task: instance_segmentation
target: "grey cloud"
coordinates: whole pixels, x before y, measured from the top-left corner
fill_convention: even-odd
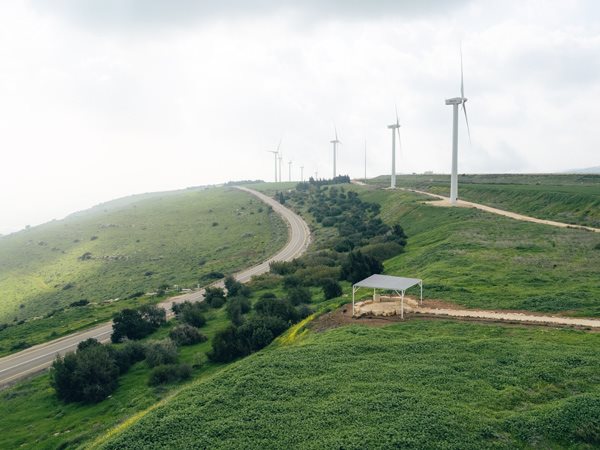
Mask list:
[[[385,17],[390,15],[410,18],[448,13],[471,0],[319,0],[306,0],[301,2],[292,0],[223,0],[219,1],[193,0],[30,0],[31,5],[38,11],[58,15],[85,26],[114,29],[125,27],[129,28],[166,27],[190,24],[209,19],[225,19],[284,12],[296,13],[314,20],[325,19],[353,19]]]

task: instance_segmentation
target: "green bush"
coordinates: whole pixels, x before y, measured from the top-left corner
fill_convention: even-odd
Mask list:
[[[298,316],[297,312],[293,304],[288,299],[276,299],[269,298],[265,299],[259,299],[254,305],[254,309],[259,316],[270,316],[277,317],[286,322],[293,322],[297,320]]]
[[[303,304],[310,303],[312,299],[311,293],[309,289],[305,287],[295,287],[287,290],[287,298],[293,305],[297,306]]]
[[[118,384],[119,369],[107,346],[102,345],[96,342],[96,344],[87,341],[82,349],[74,353],[69,353],[63,357],[58,356],[52,365],[50,373],[50,383],[55,390],[58,398],[66,402],[73,402],[96,403],[104,399],[116,389]]]
[[[140,339],[147,336],[153,332],[166,322],[166,313],[164,309],[151,305],[145,305],[137,309],[125,309],[115,314],[113,318],[113,333],[111,337],[112,342],[116,343],[121,341],[125,338],[132,339]]]
[[[371,275],[383,272],[383,264],[378,260],[370,256],[364,254],[360,251],[350,252],[346,261],[342,264],[341,279],[355,283],[364,279]]]
[[[341,286],[338,282],[333,279],[327,279],[322,282],[322,288],[324,295],[325,299],[327,300],[341,296],[343,292]]]
[[[170,364],[166,365],[161,365],[154,368],[153,369],[150,374],[148,383],[150,386],[154,386],[171,383],[188,379],[191,377],[192,369],[190,365],[186,364]]]
[[[119,373],[122,374],[126,373],[132,365],[145,359],[145,347],[142,343],[135,341],[127,341],[122,347],[118,348],[108,347],[119,369]]]
[[[167,364],[172,364],[176,362],[178,357],[176,344],[170,339],[165,339],[161,340],[158,340],[147,342],[145,351],[147,364],[151,367]]]
[[[175,327],[170,331],[169,336],[175,343],[179,346],[193,345],[207,340],[207,337],[200,333],[197,328],[187,324],[183,324]]]
[[[216,287],[208,287],[205,289],[204,300],[208,306],[215,308],[220,308],[225,302],[225,292],[222,288]]]
[[[203,312],[207,309],[207,305],[202,302],[191,302],[187,301],[179,304],[173,305],[172,309],[175,314],[177,319],[183,323],[199,328],[205,325],[206,319]]]

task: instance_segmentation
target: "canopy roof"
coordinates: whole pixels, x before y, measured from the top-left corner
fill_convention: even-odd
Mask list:
[[[400,291],[404,291],[411,287],[422,283],[421,279],[392,276],[375,274],[361,281],[354,284],[353,287],[377,288],[382,289]]]

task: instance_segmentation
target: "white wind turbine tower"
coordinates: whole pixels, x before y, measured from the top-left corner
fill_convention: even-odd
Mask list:
[[[266,151],[274,154],[274,168],[275,182],[279,181],[278,180],[278,172],[277,163],[279,151],[281,143],[281,139],[278,145],[276,151]]]
[[[338,139],[337,130],[335,126],[334,125],[335,135],[335,139],[329,142],[333,144],[333,178],[337,177],[336,161],[337,145],[341,143]]]
[[[396,131],[398,134],[398,142],[400,145],[400,133],[399,129],[400,127],[397,110],[396,106],[396,123],[388,126],[387,128],[392,130],[392,157],[391,178],[391,182],[390,187],[395,189],[396,185],[396,172],[395,168],[396,152]]]
[[[291,179],[291,169],[292,163],[291,159],[288,163],[288,180],[289,182],[293,181]]]
[[[367,143],[365,138],[364,155],[364,181],[366,184],[367,180]]]
[[[280,152],[278,157],[279,163],[279,182],[282,182],[282,162],[283,158],[281,153]]]
[[[457,157],[458,155],[458,109],[459,105],[462,105],[469,138],[469,141],[471,139],[466,108],[465,104],[467,100],[464,96],[463,67],[462,56],[462,50],[460,51],[461,71],[461,76],[460,97],[457,97],[445,100],[445,105],[453,105],[453,125],[452,148],[452,162],[451,177],[450,200],[451,204],[456,204],[458,195]]]
[[[304,180],[303,176],[304,166],[300,166],[301,175],[300,179],[301,177],[301,181],[303,184]]]

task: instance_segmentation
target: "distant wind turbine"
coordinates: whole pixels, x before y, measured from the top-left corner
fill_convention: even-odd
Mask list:
[[[390,187],[395,189],[396,185],[396,171],[395,167],[396,155],[396,131],[398,134],[398,142],[400,145],[400,132],[399,130],[400,126],[398,117],[397,106],[396,109],[396,123],[388,126],[387,128],[392,130],[392,155],[391,178]]]
[[[279,181],[278,180],[278,174],[277,161],[280,147],[281,143],[281,138],[278,145],[276,151],[266,151],[274,154],[274,168],[275,182]]]
[[[304,166],[300,166],[301,175],[300,179],[301,177],[301,181],[303,184],[304,180],[303,176]]]
[[[337,145],[342,142],[339,141],[336,127],[334,124],[335,135],[335,139],[329,142],[333,144],[333,178],[337,177],[336,161]]]
[[[465,104],[467,100],[464,96],[463,64],[462,57],[462,48],[460,51],[461,74],[460,97],[457,97],[445,100],[445,105],[453,105],[453,125],[452,148],[451,188],[450,191],[450,200],[451,204],[456,204],[458,197],[458,181],[457,168],[458,146],[458,108],[460,104],[463,110],[469,138],[469,142],[471,139],[467,113]]]
[[[288,163],[288,180],[289,182],[293,181],[291,179],[291,169],[292,163],[291,159]]]
[[[283,158],[281,153],[280,152],[278,157],[279,161],[279,182],[283,181],[282,180],[282,162]]]

